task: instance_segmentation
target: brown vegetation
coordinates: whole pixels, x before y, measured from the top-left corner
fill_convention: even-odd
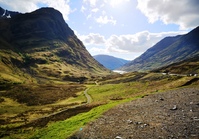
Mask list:
[[[29,106],[37,105],[41,105],[50,104],[55,102],[59,100],[66,99],[70,97],[75,97],[77,92],[81,91],[85,89],[85,87],[81,85],[38,85],[34,84],[30,85],[24,85],[18,84],[20,85],[16,85],[12,86],[10,90],[6,91],[7,92],[0,93],[1,96],[8,97],[13,99],[20,103],[24,103]]]

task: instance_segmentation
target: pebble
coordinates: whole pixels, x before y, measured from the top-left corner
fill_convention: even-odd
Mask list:
[[[129,124],[133,123],[133,121],[129,120],[127,120],[128,125]]]
[[[177,106],[175,104],[172,109],[169,110],[177,110]]]
[[[118,136],[116,136],[115,139],[122,139],[122,137]]]
[[[162,101],[164,101],[164,99],[162,98],[159,99]]]

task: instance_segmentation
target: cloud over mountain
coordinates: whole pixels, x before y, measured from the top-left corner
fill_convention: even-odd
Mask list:
[[[100,35],[101,34],[89,33],[91,34],[79,36],[81,40],[84,40],[82,41],[86,44],[101,44],[105,43],[105,39],[104,36]]]
[[[0,5],[9,10],[11,9],[16,11],[23,12],[31,12],[39,8],[39,5],[47,6],[49,7],[53,7],[58,10],[62,13],[65,20],[68,20],[68,15],[70,14],[71,10],[69,4],[69,0],[41,0],[43,1],[39,0],[19,0],[21,1],[17,0],[1,0],[0,3]]]
[[[106,52],[121,52],[125,53],[130,52],[139,52],[137,53],[143,52],[145,51],[156,43],[160,40],[167,36],[173,36],[186,33],[186,32],[179,31],[181,32],[168,32],[152,33],[148,31],[144,31],[133,34],[121,35],[112,35],[108,38],[105,38],[103,35],[91,33],[87,35],[78,35],[79,38],[87,45],[104,45],[106,50],[103,51]],[[92,50],[98,51],[97,50],[101,51],[103,50],[98,48],[94,49],[92,46]]]

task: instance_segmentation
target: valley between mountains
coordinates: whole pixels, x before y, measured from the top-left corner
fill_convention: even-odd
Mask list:
[[[157,138],[161,139],[172,138],[183,138],[198,139],[199,137],[199,72],[199,26],[183,36],[167,37],[156,44],[149,49],[139,57],[132,61],[126,61],[108,56],[111,60],[104,59],[105,54],[99,57],[106,65],[91,56],[83,44],[65,22],[60,12],[52,8],[42,8],[33,12],[23,14],[18,12],[6,11],[11,18],[1,16],[0,19],[0,125],[0,138],[5,139],[103,139],[118,139]],[[123,74],[114,73],[111,68],[126,71]],[[0,14],[5,12],[4,8],[0,8]]]

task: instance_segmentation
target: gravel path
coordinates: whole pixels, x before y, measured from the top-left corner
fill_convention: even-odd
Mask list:
[[[87,88],[84,92],[84,94],[87,100],[86,104],[90,104],[92,101],[92,100],[91,96],[87,93],[90,88]]]
[[[120,105],[108,111],[97,120],[89,124],[82,130],[77,132],[71,139],[199,139],[199,88],[182,88],[180,89],[174,90],[158,94],[149,95],[131,102]]]

